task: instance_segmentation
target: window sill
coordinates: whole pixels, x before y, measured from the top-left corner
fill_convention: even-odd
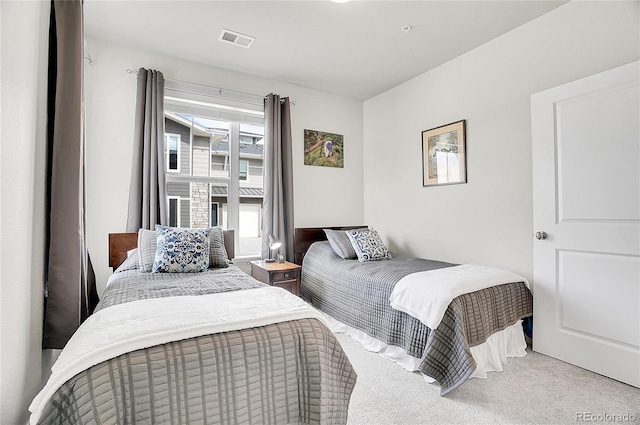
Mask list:
[[[232,263],[248,263],[249,261],[258,260],[262,260],[262,257],[260,256],[242,256],[240,257],[236,257],[230,261],[234,262]]]

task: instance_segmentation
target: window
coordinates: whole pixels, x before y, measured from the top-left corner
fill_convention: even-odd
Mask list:
[[[169,225],[173,227],[180,227],[180,199],[177,197],[169,197],[168,202],[169,200]]]
[[[248,176],[248,161],[244,160],[240,160],[239,167],[239,180],[244,181],[246,181]]]
[[[168,171],[179,172],[179,160],[180,138],[180,134],[171,134],[167,133],[165,136],[165,150],[167,159],[167,163],[166,167]]]
[[[174,81],[165,86],[165,125],[168,161],[171,151],[182,165],[179,171],[167,167],[167,188],[172,222],[179,222],[182,227],[205,227],[218,225],[235,231],[236,257],[259,257],[261,250],[261,226],[263,187],[262,174],[264,126],[263,101],[261,96],[231,105],[219,105],[227,98],[217,98],[219,91],[215,90],[207,95],[207,87]]]
[[[211,227],[215,227],[219,225],[218,213],[219,205],[217,202],[212,202],[211,205]]]

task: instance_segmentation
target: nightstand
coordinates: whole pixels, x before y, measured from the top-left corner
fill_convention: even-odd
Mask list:
[[[274,262],[269,263],[262,261],[250,261],[251,269],[251,276],[264,283],[286,289],[295,295],[300,296],[300,288],[301,266],[293,263],[287,262],[282,263]]]

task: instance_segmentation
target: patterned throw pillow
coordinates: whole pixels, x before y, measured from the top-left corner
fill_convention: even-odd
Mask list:
[[[372,230],[351,230],[346,232],[348,237],[350,240],[360,262],[364,262],[391,259],[391,255],[376,231]]]
[[[196,229],[182,229],[156,225],[157,241],[157,249],[152,271],[154,273],[159,273],[201,272],[208,269],[210,249],[209,235],[206,230]]]
[[[138,253],[139,271],[143,273],[148,273],[152,272],[154,262],[157,249],[157,243],[156,241],[157,235],[155,230],[139,229],[138,234]],[[219,226],[214,228],[186,229],[184,230],[201,230],[209,233],[210,254],[209,261],[209,268],[226,268],[229,264],[229,260],[227,252],[224,245],[224,230]]]
[[[340,257],[344,259],[354,259],[358,257],[353,247],[351,242],[348,237],[346,231],[341,230],[323,229],[326,235],[330,245],[336,254]],[[352,229],[355,230],[368,230],[368,228],[361,228],[359,229]]]

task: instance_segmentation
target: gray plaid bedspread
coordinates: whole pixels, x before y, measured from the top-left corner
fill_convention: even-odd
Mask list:
[[[119,274],[122,275],[111,282],[94,311],[95,312],[108,307],[126,302],[144,299],[161,298],[170,296],[201,295],[247,289],[257,288],[266,285],[248,276],[235,265],[231,265],[227,268],[211,269],[201,273],[142,273],[126,271]]]
[[[302,319],[248,329],[201,336],[133,351],[96,365],[77,375],[60,387],[46,408],[39,423],[46,424],[346,424],[350,396],[356,381],[356,375],[338,341],[327,327],[315,319]],[[99,308],[106,309],[112,305],[137,299],[177,295],[192,295],[258,287],[263,285],[236,268],[194,275],[195,279],[187,282],[174,276],[156,274],[154,278],[147,274],[136,277],[128,273],[108,287]]]
[[[389,297],[396,282],[410,273],[453,266],[453,264],[415,258],[397,257],[384,261],[360,263],[356,260],[343,260],[335,255],[328,242],[317,242],[311,246],[303,260],[301,291],[302,297],[318,308],[336,319],[388,344],[403,348],[411,355],[421,359],[420,371],[441,383],[441,395],[447,394],[465,381],[475,370],[476,364],[471,355],[470,347],[481,344],[492,334],[514,324],[517,320],[533,315],[532,294],[523,283],[500,285],[460,296],[452,301],[437,329],[431,330],[413,317],[390,307]]]

